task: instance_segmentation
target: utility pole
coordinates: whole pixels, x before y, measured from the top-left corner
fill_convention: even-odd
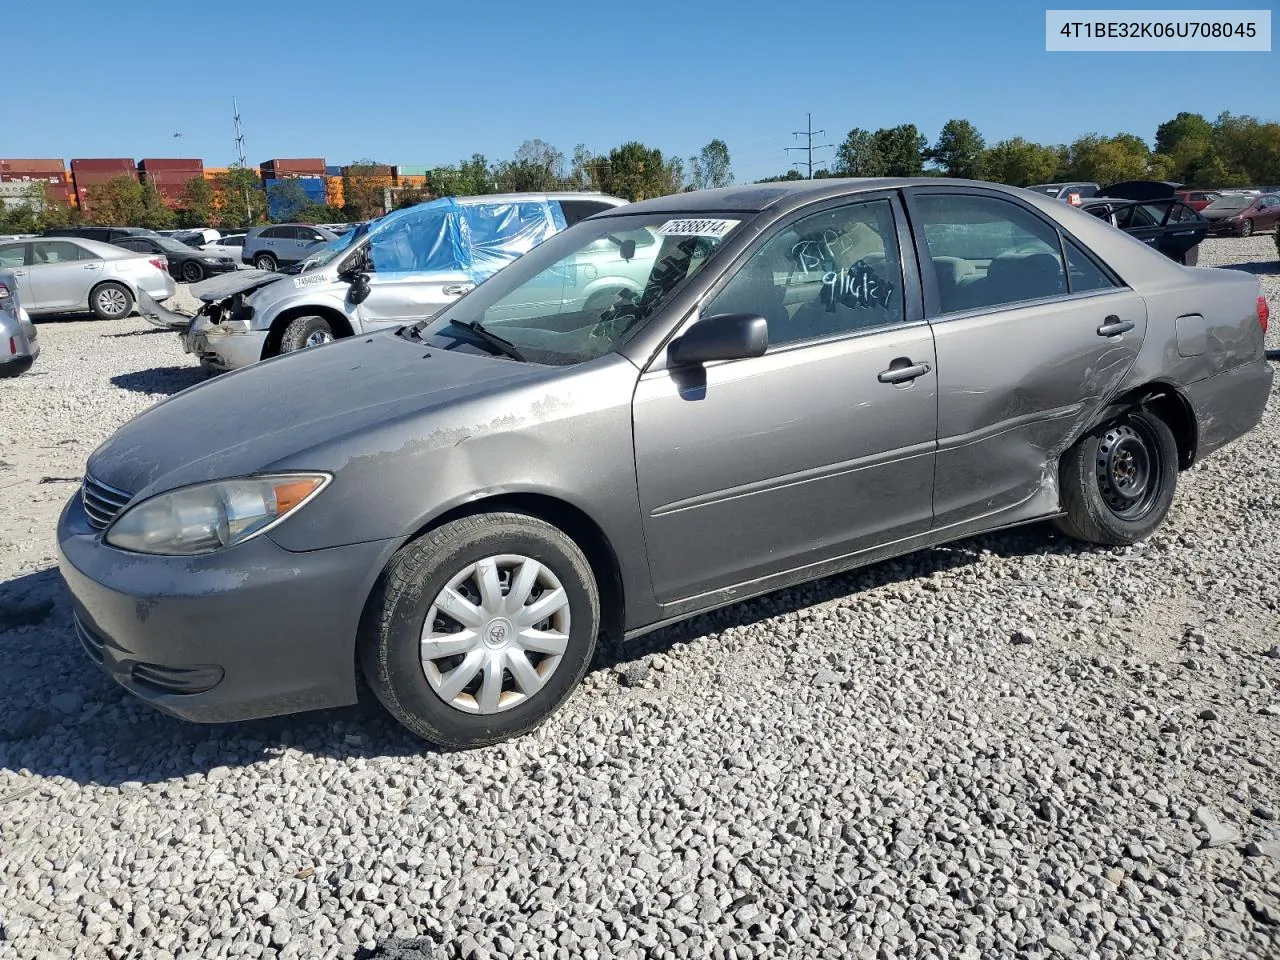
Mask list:
[[[812,130],[812,114],[807,113],[807,129],[803,131],[793,131],[793,135],[799,137],[806,137],[807,145],[802,147],[789,147],[784,149],[788,151],[800,151],[807,152],[807,161],[801,161],[807,168],[807,179],[813,179],[813,171],[815,164],[813,153],[815,149],[822,149],[833,146],[832,144],[820,144],[815,146],[813,140],[816,135],[825,135],[825,130]],[[818,161],[819,165],[824,161]]]
[[[244,148],[244,136],[242,130],[241,119],[236,98],[233,96],[234,127],[236,135],[235,140],[238,156],[238,163],[241,168],[246,168],[246,156]],[[246,183],[244,187],[244,200],[246,207],[247,226],[252,226],[253,218],[250,202],[250,194]]]

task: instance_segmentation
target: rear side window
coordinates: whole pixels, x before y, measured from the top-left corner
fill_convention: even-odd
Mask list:
[[[939,288],[941,313],[949,313],[1060,296],[1067,292],[1066,272],[1056,229],[1015,203],[994,197],[954,194],[919,194],[914,199]]]
[[[78,260],[83,261],[91,261],[103,259],[101,255],[85,247],[77,245],[78,256]]]
[[[272,227],[264,229],[259,235],[259,239],[280,239],[286,236],[285,228]]]
[[[1066,256],[1070,292],[1075,293],[1114,288],[1116,285],[1072,239],[1063,236],[1063,246]]]
[[[558,200],[567,226],[571,226],[584,219],[607,209],[611,209],[612,205],[600,201],[586,200]]]

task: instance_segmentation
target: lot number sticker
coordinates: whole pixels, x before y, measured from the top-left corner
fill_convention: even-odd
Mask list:
[[[677,219],[668,221],[659,228],[657,232],[658,236],[689,236],[719,238],[723,237],[741,222],[739,220],[717,219]]]
[[[323,275],[314,275],[310,276],[302,276],[294,278],[294,284],[295,288],[300,288],[322,284],[328,282],[328,278]]]

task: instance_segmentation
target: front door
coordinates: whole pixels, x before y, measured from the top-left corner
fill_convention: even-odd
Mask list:
[[[1058,458],[1132,368],[1147,326],[1145,301],[1030,207],[993,193],[946,192],[944,188],[921,188],[911,193],[913,222],[923,239],[922,262],[934,277],[926,283],[926,306],[934,328],[938,364],[939,414],[934,526],[941,527],[1014,509],[1046,489],[1055,490]]]
[[[34,299],[42,309],[77,309],[87,305],[89,290],[103,272],[103,261],[70,242],[62,240],[32,241],[29,274]]]
[[[700,316],[750,312],[767,318],[770,344],[765,356],[670,370],[661,354],[639,380],[633,412],[638,485],[651,570],[658,601],[668,603],[927,531],[931,523],[937,408],[937,378],[932,333],[921,319],[914,270],[904,271],[899,230],[906,230],[895,199],[883,195],[795,217],[772,231],[702,307]]]
[[[367,242],[370,294],[356,309],[365,330],[419,321],[431,317],[473,287],[470,275],[463,269],[461,239],[455,236],[452,223],[445,211],[428,210],[402,217],[371,233]]]

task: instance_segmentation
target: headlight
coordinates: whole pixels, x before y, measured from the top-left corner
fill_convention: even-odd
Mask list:
[[[222,258],[211,256],[207,257],[202,257],[203,262],[211,264],[217,264],[221,262]]]
[[[314,498],[332,479],[331,475],[318,473],[257,476],[225,480],[178,489],[157,495],[125,511],[107,530],[104,541],[120,549],[146,554],[188,556],[208,553],[245,541],[267,530]]]

